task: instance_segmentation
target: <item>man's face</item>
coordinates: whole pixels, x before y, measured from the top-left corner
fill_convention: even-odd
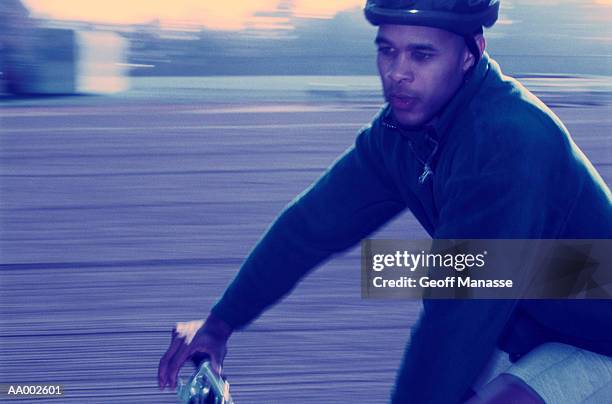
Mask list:
[[[453,33],[436,28],[404,25],[380,25],[376,39],[377,51],[377,64],[383,87],[385,99],[390,105],[397,121],[404,126],[418,126],[428,123],[450,99],[461,84],[465,73],[474,62],[462,37]]]

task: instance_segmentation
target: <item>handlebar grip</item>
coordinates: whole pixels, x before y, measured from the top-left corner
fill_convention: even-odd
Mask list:
[[[234,404],[229,391],[229,384],[222,376],[215,373],[212,368],[210,361],[204,358],[209,356],[205,354],[197,356],[196,360],[203,359],[204,360],[186,384],[181,379],[177,388],[177,394],[181,403],[188,404]]]

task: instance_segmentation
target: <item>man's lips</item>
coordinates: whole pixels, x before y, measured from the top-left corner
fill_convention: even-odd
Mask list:
[[[393,109],[396,110],[407,111],[413,109],[417,102],[418,102],[418,98],[413,96],[406,95],[400,94],[390,94],[389,101]]]

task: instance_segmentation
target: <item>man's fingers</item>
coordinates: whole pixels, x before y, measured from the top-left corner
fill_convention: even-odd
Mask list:
[[[216,373],[220,375],[222,374],[222,370],[224,358],[226,354],[226,350],[224,347],[221,351],[214,355],[210,355],[210,359],[211,365],[213,369]]]
[[[167,367],[166,372],[166,381],[168,386],[173,389],[176,388],[176,383],[180,369],[184,363],[188,360],[192,353],[192,350],[187,345],[183,344],[179,350],[175,354],[171,359]]]
[[[162,389],[166,386],[168,379],[168,367],[172,359],[180,348],[185,345],[183,338],[177,337],[176,331],[173,331],[171,344],[165,353],[162,357],[159,364],[158,373],[158,381],[160,389]]]
[[[211,356],[210,361],[212,368],[218,375],[221,375],[222,371],[222,364],[217,360],[216,356]]]

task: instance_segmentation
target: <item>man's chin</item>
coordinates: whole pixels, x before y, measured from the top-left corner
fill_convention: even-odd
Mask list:
[[[395,119],[401,126],[406,127],[419,127],[423,126],[426,122],[426,120],[421,114],[417,114],[413,112],[407,113],[409,112],[392,110]]]

